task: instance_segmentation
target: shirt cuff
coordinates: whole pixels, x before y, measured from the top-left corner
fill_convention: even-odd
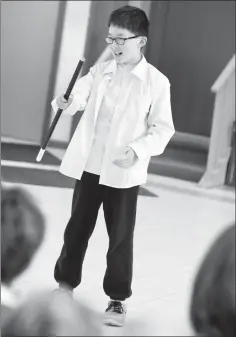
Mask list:
[[[62,114],[65,115],[74,115],[78,110],[79,112],[81,107],[78,103],[74,98],[71,104],[67,109],[63,110]],[[57,96],[51,103],[51,105],[55,114],[57,113],[55,112],[57,112],[59,108],[56,102],[57,98]]]
[[[136,154],[138,158],[139,159],[141,160],[146,158],[147,156],[147,155],[146,151],[143,151],[141,144],[137,143],[133,143],[128,146],[133,149],[133,150]]]

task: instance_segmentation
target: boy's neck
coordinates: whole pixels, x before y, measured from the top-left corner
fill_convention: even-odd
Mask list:
[[[139,59],[132,62],[120,64],[117,64],[117,67],[118,71],[132,71],[135,66],[142,60],[143,55],[141,53]]]

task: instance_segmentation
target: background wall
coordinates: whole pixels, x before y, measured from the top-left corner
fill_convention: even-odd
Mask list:
[[[171,83],[172,103],[173,114],[175,126],[178,131],[202,135],[206,136],[210,136],[212,118],[214,101],[214,96],[210,90],[211,86],[234,54],[235,50],[235,1],[153,1],[151,10],[150,19],[151,23],[150,40],[147,51],[147,56],[148,60],[168,77]]]
[[[94,63],[106,46],[104,40],[107,33],[107,21],[111,11],[130,2],[125,1],[5,1],[2,3],[1,20],[1,74],[2,78],[1,97],[1,107],[2,135],[30,141],[39,144],[47,130],[52,119],[50,102],[54,97],[64,92],[79,60],[83,55],[87,58],[83,70],[84,75]],[[228,62],[235,51],[235,1],[151,1],[150,19],[151,23],[150,38],[146,52],[147,60],[170,78],[174,123],[178,131],[206,136],[210,136],[213,109],[214,97],[210,90],[211,86]],[[63,117],[57,126],[52,137],[53,141],[67,144],[80,118],[78,113],[75,117]],[[143,5],[141,0],[134,3]]]
[[[63,3],[58,1],[5,1],[1,3],[1,134],[4,136],[25,140],[39,144],[42,137],[44,125],[45,115],[50,113],[49,100],[52,95],[52,87],[54,80],[54,66],[57,61],[57,51],[61,28],[60,26],[63,19]]]

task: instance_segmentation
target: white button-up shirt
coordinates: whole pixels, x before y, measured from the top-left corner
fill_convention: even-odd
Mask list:
[[[101,172],[102,162],[106,145],[110,130],[113,115],[115,107],[118,103],[119,98],[119,94],[121,87],[120,77],[113,76],[106,87],[106,91],[103,98],[98,115],[95,127],[94,139],[93,144],[91,148],[90,154],[85,168],[85,171],[93,174],[100,175]]]
[[[129,79],[125,84],[121,86],[119,96],[120,98],[114,108],[112,118],[101,164],[99,183],[105,185],[118,188],[128,188],[133,186],[145,184],[147,179],[147,170],[150,159],[150,157],[162,154],[171,137],[174,135],[174,128],[171,109],[170,94],[170,84],[168,78],[146,61],[144,55],[141,61],[137,64],[131,72]],[[76,129],[65,154],[60,167],[60,173],[76,179],[80,179],[86,167],[94,141],[96,124],[98,116],[106,90],[107,85],[116,72],[117,68],[115,60],[113,60],[93,66],[87,75],[79,79],[76,84],[73,91],[74,98],[72,103],[63,113],[72,115],[79,111],[85,110]],[[116,165],[113,161],[118,158],[124,153],[124,147],[131,146],[139,158],[131,168],[123,168]],[[52,104],[54,111],[58,110],[55,98]]]

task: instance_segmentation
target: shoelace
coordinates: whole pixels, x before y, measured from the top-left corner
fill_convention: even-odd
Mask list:
[[[111,311],[121,314],[125,311],[124,310],[121,302],[117,301],[112,301],[108,307],[106,311]]]

